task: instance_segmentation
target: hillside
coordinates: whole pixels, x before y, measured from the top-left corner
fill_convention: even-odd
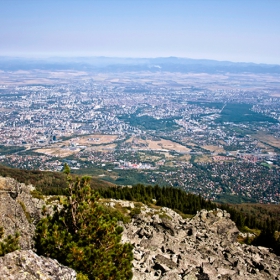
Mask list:
[[[102,197],[107,198],[113,198],[137,201],[150,204],[156,199],[156,204],[160,206],[165,206],[185,214],[195,214],[197,210],[206,209],[210,210],[218,207],[229,212],[233,221],[236,223],[239,229],[248,232],[259,235],[260,231],[269,232],[280,231],[280,205],[246,203],[240,204],[226,204],[216,203],[203,199],[203,197],[189,194],[184,191],[177,188],[170,187],[146,186],[140,184],[136,185],[132,188],[128,187],[116,187],[114,184],[92,177],[89,183],[93,189],[98,190]],[[0,164],[0,176],[15,178],[19,183],[31,184],[37,189],[32,193],[39,198],[41,194],[46,195],[58,195],[66,193],[67,184],[66,175],[62,172],[57,172],[33,170],[27,170],[12,168]],[[273,247],[274,245],[261,242],[264,246]],[[70,175],[74,178],[80,175]]]
[[[133,280],[180,279],[188,280],[215,279],[276,279],[280,273],[280,259],[267,248],[251,246],[237,242],[238,238],[241,234],[227,212],[219,209],[211,210],[201,210],[191,218],[185,218],[169,208],[152,205],[148,206],[139,202],[132,202],[121,200],[103,199],[99,203],[103,204],[111,214],[117,217],[122,217],[123,222],[118,223],[124,228],[122,235],[122,242],[133,244]],[[0,225],[6,233],[13,234],[16,230],[20,230],[20,245],[24,250],[7,254],[0,258],[0,280],[18,279],[23,280],[37,279],[37,274],[52,280],[59,279],[95,279],[93,278],[81,278],[81,275],[76,278],[76,272],[60,264],[56,261],[42,256],[38,256],[29,249],[34,249],[32,241],[35,225],[42,214],[42,210],[51,214],[52,205],[60,206],[61,200],[48,199],[42,200],[32,197],[31,193],[34,188],[18,182],[13,179],[1,177],[1,191],[0,196],[2,209],[0,209],[1,215]],[[109,279],[129,279],[115,277]],[[47,209],[43,210],[45,200]]]
[[[197,210],[206,209],[210,210],[218,207],[231,213],[231,218],[237,225],[240,230],[259,235],[260,231],[266,232],[268,237],[273,235],[274,231],[280,231],[280,205],[260,204],[247,203],[241,204],[221,204],[208,201],[199,196],[188,194],[182,190],[170,187],[160,188],[158,187],[146,186],[139,184],[132,188],[128,188],[117,187],[113,184],[93,177],[90,182],[92,188],[98,190],[102,197],[107,198],[113,198],[137,201],[149,204],[153,203],[156,198],[156,204],[160,206],[164,206],[178,211],[183,214],[195,214]],[[64,194],[67,187],[66,177],[64,173],[60,172],[56,172],[33,170],[26,170],[11,168],[0,165],[0,176],[7,177],[11,177],[22,183],[33,185],[39,193],[46,195],[55,195]],[[262,241],[260,245],[271,247],[276,245]],[[265,240],[271,240],[270,237]],[[278,249],[280,255],[280,249]]]
[[[45,195],[49,195],[64,194],[66,187],[67,189],[67,184],[66,175],[61,172],[57,172],[34,170],[28,170],[13,168],[8,167],[0,164],[0,176],[7,177],[15,178],[18,182],[26,184],[32,184],[36,189],[38,191]],[[108,182],[100,180],[96,178],[91,178],[91,185],[93,189],[100,188],[104,188],[114,186],[114,185]]]

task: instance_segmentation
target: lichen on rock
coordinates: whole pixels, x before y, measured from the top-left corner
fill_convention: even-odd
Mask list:
[[[72,269],[63,265],[59,264],[56,260],[36,255],[32,250],[20,250],[7,254],[0,258],[0,280],[59,280],[76,280],[76,272]]]

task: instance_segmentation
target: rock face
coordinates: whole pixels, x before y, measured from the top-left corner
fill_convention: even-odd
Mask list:
[[[203,210],[196,215],[191,219],[183,219],[175,212],[167,208],[162,208],[162,210],[156,210],[143,206],[139,215],[135,215],[130,223],[123,225],[124,229],[122,241],[132,243],[134,247],[134,273],[133,280],[151,280],[155,279],[172,280],[180,279],[189,280],[203,280],[230,279],[234,280],[251,279],[265,280],[272,279],[280,279],[280,264],[279,257],[272,253],[267,248],[255,247],[241,244],[236,242],[239,232],[235,225],[230,219],[230,215],[222,210],[210,211]]]
[[[33,247],[33,238],[35,230],[35,225],[39,220],[41,216],[41,209],[44,205],[44,201],[31,197],[30,191],[35,189],[32,185],[27,186],[24,184],[22,184],[11,178],[0,177],[0,227],[4,227],[4,234],[3,238],[8,235],[13,234],[17,231],[20,233],[20,245],[21,249],[29,249]]]
[[[24,250],[22,251],[17,251],[7,254],[3,257],[0,258],[0,280],[59,280],[76,280],[76,273],[74,270],[64,266],[60,264],[55,260],[48,258],[40,257],[30,250]]]

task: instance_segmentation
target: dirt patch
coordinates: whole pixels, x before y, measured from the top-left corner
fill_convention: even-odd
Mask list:
[[[100,145],[114,142],[118,137],[117,135],[109,135],[95,134],[91,134],[93,135],[82,136],[69,139],[71,140],[64,141],[63,140],[62,145],[66,145],[85,146]]]
[[[92,146],[86,149],[88,151],[100,151],[104,153],[110,152],[115,149],[117,145],[115,144],[108,144],[108,145]]]
[[[178,160],[184,162],[182,161],[189,162],[191,158],[191,155],[185,155],[180,157],[179,156]]]
[[[169,140],[161,139],[159,141],[151,140],[145,140],[137,137],[133,137],[125,141],[130,144],[131,144],[131,148],[135,149],[144,150],[163,151],[167,151],[165,152],[171,151],[175,151],[179,153],[186,153],[190,152],[190,149],[182,145],[175,142]]]
[[[76,149],[64,148],[49,148],[45,149],[38,149],[34,151],[36,152],[52,156],[57,157],[66,157],[74,154],[80,151],[80,149],[74,148]]]

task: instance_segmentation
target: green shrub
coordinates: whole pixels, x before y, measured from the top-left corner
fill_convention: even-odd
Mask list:
[[[19,234],[17,231],[14,236],[10,235],[3,240],[3,242],[0,242],[0,256],[2,256],[6,254],[14,251],[18,249],[19,249]],[[2,238],[4,233],[4,231],[3,227],[0,227],[0,238]]]
[[[132,261],[133,257],[131,244],[120,244],[121,234],[123,229],[117,225],[117,219],[113,217],[104,207],[97,203],[99,198],[98,194],[91,189],[89,183],[90,177],[77,178],[74,183],[68,175],[68,189],[69,195],[62,211],[56,210],[53,216],[42,219],[37,226],[36,235],[36,243],[37,253],[57,259],[61,263],[69,266],[81,273],[79,279],[86,279],[81,277],[87,276],[89,280],[97,279],[101,280],[110,279],[115,280],[128,279],[132,279]]]
[[[136,207],[132,209],[130,213],[131,218],[132,217],[136,215],[139,215],[141,213],[141,209],[137,207]]]
[[[89,278],[85,275],[81,273],[78,273],[77,276],[77,280],[89,280]]]
[[[45,199],[44,198],[43,194],[39,191],[38,190],[34,190],[29,193],[31,194],[33,198],[41,199]]]

